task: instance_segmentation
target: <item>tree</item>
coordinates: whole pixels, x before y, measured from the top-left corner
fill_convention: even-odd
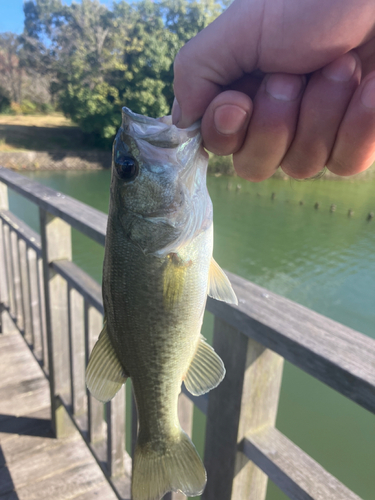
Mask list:
[[[12,33],[6,32],[8,33],[0,33],[0,83],[8,93],[11,100],[17,103],[20,103],[22,99],[22,78],[23,74],[19,59],[20,41],[18,36]]]
[[[110,144],[120,122],[120,110],[124,104],[134,111],[152,116],[160,116],[169,112],[173,99],[173,62],[179,48],[220,13],[221,7],[215,0],[194,1],[190,0],[164,0],[160,3],[144,0],[130,4],[124,1],[114,3],[111,9],[96,0],[87,0],[67,6],[59,0],[30,0],[24,4],[25,18],[25,30],[23,36],[24,59],[31,66],[51,76],[51,91],[56,95],[62,111],[99,142]]]

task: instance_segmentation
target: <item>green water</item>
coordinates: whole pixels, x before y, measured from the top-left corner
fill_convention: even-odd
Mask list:
[[[302,182],[275,180],[271,179],[260,184],[253,184],[237,179],[209,177],[208,184],[214,207],[215,237],[215,257],[222,267],[374,338],[375,332],[375,220],[367,221],[367,214],[375,209],[375,181],[359,182],[316,181]],[[277,428],[325,467],[330,472],[365,500],[375,500],[375,416],[290,364],[286,362],[277,421]],[[103,211],[108,211],[109,171],[93,172],[50,172],[27,173],[35,180],[76,198]],[[96,279],[100,281],[103,248],[73,230],[73,260]],[[38,226],[36,208],[16,195],[10,197],[11,209],[37,230]],[[201,453],[203,446],[203,420],[198,409],[193,438]],[[283,500],[288,498],[270,481],[266,500]],[[204,334],[209,337],[213,319],[207,314],[204,327]],[[347,216],[348,209],[355,211],[352,217]],[[331,203],[337,207],[335,212],[330,212]],[[317,201],[320,205],[318,209],[313,208]]]

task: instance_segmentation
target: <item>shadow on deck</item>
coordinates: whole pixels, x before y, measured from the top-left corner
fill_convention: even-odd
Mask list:
[[[70,438],[55,439],[51,429],[49,384],[43,372],[19,332],[0,334],[0,365],[1,369],[0,390],[0,500],[9,500],[92,500],[96,498],[103,500],[115,500],[116,496],[78,432],[73,433]]]

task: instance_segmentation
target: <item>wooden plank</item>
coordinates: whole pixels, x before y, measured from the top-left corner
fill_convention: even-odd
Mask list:
[[[39,301],[37,256],[35,250],[29,247],[27,250],[27,272],[29,279],[29,285],[30,307],[32,325],[33,339],[33,346],[34,352],[38,360],[42,363],[43,357],[43,339],[42,326]]]
[[[19,265],[21,282],[22,298],[22,307],[24,322],[24,335],[26,340],[32,348],[34,344],[34,334],[32,320],[30,288],[29,276],[27,258],[28,255],[27,252],[26,242],[18,237],[18,249]]]
[[[85,360],[84,317],[84,301],[82,295],[74,289],[69,286],[69,326],[70,350],[71,382],[72,404],[72,412],[75,416],[84,415],[87,411],[87,399],[85,377],[85,373],[86,365]]]
[[[7,320],[7,316],[3,310],[3,306],[8,305],[9,303],[9,298],[7,278],[5,251],[4,244],[3,223],[0,219],[0,333],[4,333],[6,326],[8,329]],[[0,182],[0,212],[4,210],[8,210],[9,206],[8,197],[8,189],[6,184]]]
[[[5,247],[4,229],[3,227],[4,223],[0,218],[0,333],[3,333],[12,329],[12,325],[9,320],[9,316],[7,310],[9,307],[10,300],[9,293],[8,275],[6,254]]]
[[[49,439],[42,448],[36,449],[32,445],[27,448],[25,447],[23,455],[19,456],[17,460],[11,463],[11,478],[17,491],[18,490],[27,487],[61,471],[85,464],[92,463],[93,459],[88,449],[84,446],[79,446],[77,439],[63,440]],[[8,464],[8,448],[11,448],[13,442],[4,442],[3,451]],[[9,491],[9,484],[2,482],[0,477],[0,495]]]
[[[11,229],[10,232],[10,266],[12,270],[13,284],[13,289],[15,305],[15,318],[17,323],[17,327],[21,330],[25,329],[24,328],[24,316],[22,295],[21,278],[19,264],[18,239],[16,232]]]
[[[94,462],[90,462],[68,468],[50,476],[46,477],[39,481],[17,488],[18,500],[69,500],[77,497],[78,495],[90,492],[103,485],[103,476],[98,465]]]
[[[242,452],[268,475],[273,482],[292,500],[361,500],[358,496],[330,474],[320,465],[276,429],[272,427],[266,427],[246,436],[241,445]]]
[[[194,396],[190,393],[187,390],[184,384],[182,384],[182,388],[181,391],[188,399],[192,401],[195,406],[203,413],[204,413],[206,416],[207,412],[209,393],[207,393],[201,396]]]
[[[83,233],[104,246],[107,221],[107,216],[103,213],[82,203],[75,199],[35,182],[28,178],[0,166],[0,180],[12,189],[36,204],[42,209],[60,218]]]
[[[46,306],[46,321],[50,390],[51,396],[52,424],[57,435],[65,435],[65,429],[57,429],[57,417],[56,412],[61,407],[57,405],[56,397],[59,393],[69,405],[71,404],[70,381],[70,366],[68,342],[68,323],[67,282],[48,265],[54,260],[65,259],[71,260],[71,228],[66,222],[40,209],[40,222],[43,260],[44,298]]]
[[[45,407],[49,402],[45,387],[44,380],[41,378],[34,381],[24,383],[22,392],[18,392],[18,388],[14,386],[4,388],[0,388],[0,397],[2,402],[1,409],[2,413],[7,414],[18,411],[20,414],[26,406],[29,411],[35,411]]]
[[[204,462],[207,471],[208,483],[202,496],[202,500],[231,500],[232,483],[234,475],[237,450],[237,440],[242,402],[242,393],[247,356],[247,347],[248,339],[243,335],[215,317],[213,346],[216,352],[222,359],[226,368],[226,376],[219,386],[209,393],[207,419],[205,447]],[[218,456],[223,458],[218,460]]]
[[[87,301],[91,305],[97,309],[102,314],[104,314],[101,285],[92,278],[85,272],[72,262],[67,260],[57,261],[52,263],[52,268],[64,278],[68,282],[70,286],[76,289]]]
[[[8,301],[9,313],[14,317],[16,317],[16,306],[14,292],[14,288],[13,269],[11,256],[10,237],[10,227],[6,224],[2,224],[3,236],[3,241],[4,245],[3,250],[5,258],[6,266],[6,277],[8,296]]]
[[[241,442],[245,435],[266,426],[274,426],[276,420],[284,360],[282,357],[253,340],[248,339],[245,374],[242,393],[241,408],[238,430],[237,443]],[[231,499],[244,498],[255,498],[259,500],[265,500],[267,489],[268,477],[241,452],[237,451],[236,456]]]
[[[343,325],[232,274],[228,274],[239,300],[239,306],[230,305],[208,298],[207,309],[212,313],[246,335],[282,356],[287,360],[346,396],[370,411],[375,413],[375,340]]]
[[[13,370],[13,376],[8,379],[6,384],[0,384],[1,413],[0,418],[0,496],[2,500],[16,495],[17,500],[66,500],[76,498],[96,498],[96,492],[100,494],[100,499],[114,500],[116,497],[91,453],[75,429],[70,439],[54,439],[51,429],[48,382],[20,334],[0,335],[0,364],[6,373]],[[130,492],[130,477],[123,475],[118,481],[123,490]],[[38,393],[44,391],[44,407],[35,409],[35,402],[40,399]],[[2,395],[2,390],[9,396]],[[23,369],[19,369],[22,363]]]
[[[8,450],[6,460],[8,464],[18,452],[22,455],[30,448],[40,442],[40,440],[44,443],[53,437],[50,418],[50,411],[49,406],[45,406],[34,411],[28,412],[24,410],[22,415],[1,414],[0,419],[0,432],[1,450],[8,446]],[[3,457],[4,461],[5,464],[5,457]]]
[[[106,434],[106,425],[103,418],[104,416],[104,409],[103,404],[94,398],[87,389],[88,405],[88,439],[90,443],[96,443],[101,441]],[[93,307],[88,304],[87,301],[84,301],[84,314],[85,336],[85,345],[86,367],[88,363],[89,357],[101,331],[103,326],[103,319],[101,314]]]
[[[108,445],[107,450],[107,467],[109,476],[118,476],[123,474],[124,469],[125,447],[125,441],[126,437],[125,432],[125,389],[125,384],[117,394],[113,400],[106,404],[107,416],[107,441]]]
[[[9,206],[8,195],[8,189],[7,185],[1,182],[0,183],[0,210],[8,210]]]
[[[45,373],[49,374],[48,353],[47,325],[46,324],[46,307],[44,291],[45,288],[43,270],[43,260],[40,256],[37,261],[37,274],[38,282],[39,310],[39,314],[41,325],[42,331],[43,357],[43,361],[42,365]]]
[[[7,210],[3,210],[0,214],[0,218],[7,224],[8,224],[17,235],[20,238],[27,241],[29,246],[33,248],[37,253],[39,255],[41,255],[41,242],[39,234],[29,227],[24,221],[20,219],[11,212]]]
[[[79,496],[74,496],[74,500],[117,500],[116,494],[113,491],[104,480],[102,485],[95,485],[95,487],[87,492],[77,495]],[[124,499],[127,497],[123,497]]]

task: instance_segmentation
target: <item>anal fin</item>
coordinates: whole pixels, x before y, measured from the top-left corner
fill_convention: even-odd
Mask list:
[[[198,346],[197,350],[185,377],[184,382],[187,389],[193,395],[198,396],[203,394],[218,386],[225,376],[225,368],[223,362],[211,346],[206,343],[203,337],[201,337]]]
[[[209,274],[208,295],[213,298],[229,303],[238,305],[238,301],[228,278],[224,272],[214,259],[212,257],[210,267]]]
[[[92,351],[86,371],[86,383],[89,390],[95,398],[104,403],[112,399],[126,381],[127,377],[108,336],[107,327],[105,321],[103,329]]]

